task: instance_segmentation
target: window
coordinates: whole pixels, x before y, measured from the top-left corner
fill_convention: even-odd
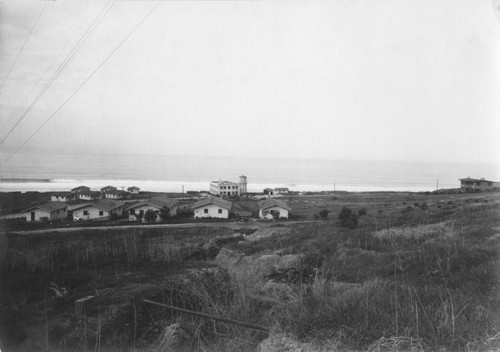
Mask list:
[[[101,210],[100,212],[99,210],[99,216],[103,216],[104,214],[105,213]]]
[[[88,211],[84,210],[83,213],[83,215],[88,215]]]
[[[222,214],[222,209],[218,209],[218,213],[221,214]]]
[[[208,209],[204,209],[204,213],[207,214],[208,213]]]

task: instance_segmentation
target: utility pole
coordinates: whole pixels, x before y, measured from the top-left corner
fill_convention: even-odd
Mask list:
[[[182,185],[182,196],[184,199],[184,185]]]
[[[334,193],[336,191],[336,187],[335,178],[334,181]]]
[[[439,188],[439,179],[437,179],[436,184],[436,190],[440,189]]]

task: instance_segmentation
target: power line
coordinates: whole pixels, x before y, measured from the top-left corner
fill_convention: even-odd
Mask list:
[[[19,118],[16,122],[11,128],[0,142],[0,146],[22,121],[25,117],[31,110],[50,87],[57,78],[73,57],[76,53],[84,44],[93,33],[98,25],[102,20],[109,12],[114,5],[114,3],[109,7],[110,2],[109,1],[96,17],[87,29],[85,33],[81,36],[79,40],[75,45],[70,52],[56,70],[55,72],[47,82],[23,114]]]
[[[152,13],[158,6],[159,2],[156,3],[156,4],[142,19],[122,40],[110,53],[97,67],[73,92],[47,119],[35,132],[31,134],[29,138],[24,142],[11,154],[7,158],[0,166],[4,165],[20,150],[59,112],[66,104],[96,73],[126,41],[142,24]]]
[[[0,92],[10,75],[19,58],[25,47],[34,30],[40,19],[45,8],[45,6],[43,6],[38,16],[31,29],[22,46],[11,66],[8,71],[1,85],[0,86]]]
[[[2,127],[0,127],[0,130],[4,130],[4,129],[10,122],[24,104],[44,77],[48,72],[50,69],[59,58],[69,44],[73,39],[80,29],[90,16],[87,16],[80,24],[69,39],[64,46],[59,52],[44,72],[39,78],[38,80],[22,102],[17,108],[7,121],[8,122],[4,123]]]

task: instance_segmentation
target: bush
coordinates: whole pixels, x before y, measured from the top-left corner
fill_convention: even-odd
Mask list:
[[[358,215],[355,213],[349,208],[344,206],[339,214],[338,218],[339,218],[341,226],[352,229],[356,229],[358,222]]]
[[[326,220],[328,218],[329,212],[327,209],[324,209],[319,212],[319,217],[320,215],[321,219]]]
[[[358,213],[359,216],[363,216],[367,214],[367,212],[365,208],[363,208],[359,210]]]
[[[156,212],[151,209],[149,209],[145,212],[144,217],[144,219],[149,223],[151,223],[155,221],[157,217],[157,216]]]
[[[160,218],[163,220],[167,220],[170,216],[170,208],[166,206],[164,206],[160,211]]]

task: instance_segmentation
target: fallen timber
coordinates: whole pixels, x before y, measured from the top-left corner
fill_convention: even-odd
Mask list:
[[[269,330],[261,326],[255,324],[237,321],[217,316],[207,314],[186,309],[176,307],[157,302],[146,299],[143,299],[143,302],[154,305],[181,312],[201,317],[213,320],[227,323],[240,326],[248,329],[257,331],[262,332],[269,335]]]

